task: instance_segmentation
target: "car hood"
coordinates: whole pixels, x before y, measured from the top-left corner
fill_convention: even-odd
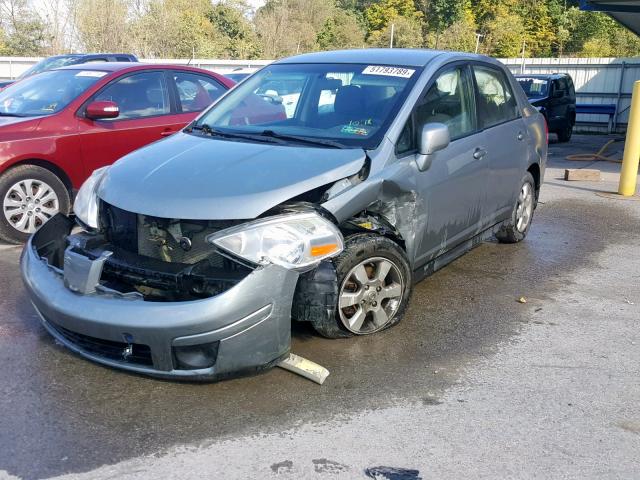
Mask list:
[[[98,197],[110,204],[128,211],[157,217],[202,220],[252,219],[283,202],[318,187],[329,184],[358,172],[363,166],[366,156],[362,149],[344,149],[314,148],[221,140],[182,133],[178,133],[167,139],[147,146],[124,157],[109,168],[98,190]]]

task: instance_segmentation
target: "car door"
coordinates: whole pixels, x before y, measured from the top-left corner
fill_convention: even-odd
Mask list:
[[[549,101],[550,107],[547,114],[550,130],[554,131],[564,129],[566,126],[568,99],[566,82],[561,78],[555,79],[551,82],[550,100]]]
[[[433,155],[432,163],[428,169],[417,172],[417,188],[422,199],[420,203],[425,212],[415,212],[418,216],[426,212],[426,230],[417,234],[421,237],[416,250],[416,266],[423,264],[481,231],[488,171],[487,161],[484,153],[488,147],[482,143],[482,136],[477,129],[473,84],[468,64],[457,64],[441,70],[430,84],[416,107],[413,115],[398,143],[400,155],[412,144],[406,139],[417,135],[407,131],[419,132],[422,126],[428,123],[443,123],[448,126],[451,138],[449,146]]]
[[[169,75],[170,79],[170,86],[175,92],[174,96],[177,98],[177,110],[175,118],[175,132],[192,120],[202,111],[208,107],[229,89],[211,77],[203,74],[187,71],[172,70]]]
[[[485,222],[488,226],[496,223],[510,214],[513,206],[515,192],[519,188],[521,178],[524,172],[523,166],[528,154],[528,131],[523,120],[511,86],[504,72],[497,67],[484,64],[474,64],[473,68],[479,126],[482,130],[482,144],[486,146],[486,158],[489,170],[486,201],[486,215]]]
[[[110,164],[132,151],[162,138],[176,129],[176,116],[170,102],[170,98],[164,70],[149,70],[126,74],[112,81],[100,90],[87,102],[108,100],[117,103],[120,112],[119,116],[113,119],[92,120],[85,117],[82,109],[78,112],[79,134],[83,163],[88,174],[97,168]]]

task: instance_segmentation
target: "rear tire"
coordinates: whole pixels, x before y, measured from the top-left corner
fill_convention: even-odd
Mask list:
[[[570,121],[567,126],[562,130],[557,132],[558,142],[563,143],[569,142],[572,136],[573,129],[573,125]]]
[[[527,172],[522,179],[521,184],[510,219],[505,221],[500,229],[495,235],[498,241],[502,243],[517,243],[525,239],[532,222],[536,204],[536,195],[535,182],[531,173]]]
[[[0,239],[16,244],[24,243],[29,237],[35,231],[58,212],[69,213],[71,202],[69,193],[63,182],[52,172],[44,168],[33,165],[22,165],[10,169],[0,176],[0,206],[2,210],[0,217]]]
[[[346,238],[344,251],[333,261],[336,269],[338,285],[338,298],[333,315],[318,319],[311,319],[312,325],[318,333],[327,338],[343,338],[358,335],[368,335],[391,327],[399,323],[406,309],[412,290],[412,272],[405,253],[397,244],[388,238],[373,234],[357,234]]]

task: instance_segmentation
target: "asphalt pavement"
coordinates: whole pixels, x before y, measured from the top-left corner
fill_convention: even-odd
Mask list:
[[[417,285],[408,313],[399,326],[374,336],[335,341],[319,338],[308,325],[294,324],[293,352],[324,365],[331,373],[322,387],[278,368],[261,375],[213,384],[190,384],[159,381],[106,368],[77,357],[55,343],[43,329],[25,295],[18,272],[19,247],[0,246],[0,464],[0,478],[40,479],[61,476],[68,479],[219,478],[399,478],[406,479],[513,478],[638,479],[640,473],[640,200],[615,200],[597,193],[616,190],[618,164],[564,162],[566,154],[595,152],[608,138],[576,135],[570,144],[551,144],[550,166],[527,241],[516,245],[484,244]],[[601,182],[566,182],[560,179],[564,167],[600,168],[606,172]],[[395,468],[399,477],[377,475],[375,467]]]

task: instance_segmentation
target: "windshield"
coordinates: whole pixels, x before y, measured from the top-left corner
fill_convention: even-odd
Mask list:
[[[44,71],[78,63],[79,57],[75,56],[58,56],[54,57],[50,57],[42,60],[34,65],[19,76],[18,79],[22,79],[36,74]]]
[[[536,78],[528,78],[518,77],[517,80],[523,89],[528,98],[534,98],[543,97],[547,96],[548,90],[548,80],[544,79]]]
[[[0,115],[23,116],[35,116],[52,114],[60,111],[102,77],[108,74],[106,72],[91,70],[55,70],[41,73],[11,85],[0,92]]]
[[[252,135],[274,136],[285,142],[303,141],[320,143],[324,140],[326,145],[375,149],[420,73],[416,68],[359,64],[278,64],[266,67],[242,82],[197,120],[190,130],[202,133],[241,134],[245,141]]]

